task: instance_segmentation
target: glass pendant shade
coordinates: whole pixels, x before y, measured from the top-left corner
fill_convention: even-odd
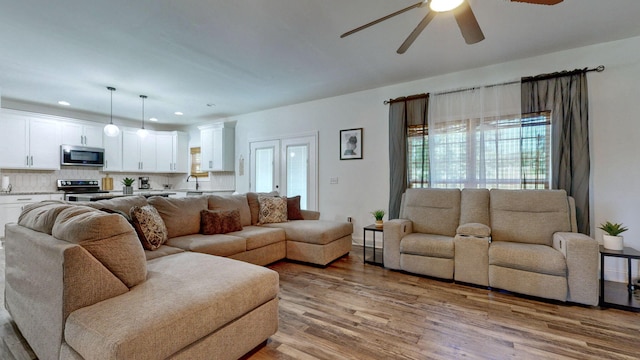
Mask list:
[[[140,97],[142,100],[142,126],[141,128],[137,130],[137,134],[139,137],[144,139],[148,134],[148,131],[145,129],[144,124],[144,117],[145,119],[144,112],[144,100],[148,97],[145,95],[140,95]]]
[[[112,87],[107,87],[111,94],[111,108],[110,123],[105,126],[103,130],[105,135],[109,137],[115,137],[119,135],[120,131],[120,130],[117,126],[113,124],[113,93],[116,89]]]
[[[438,12],[443,12],[450,11],[456,8],[462,4],[464,0],[431,0],[429,5],[431,10]]]

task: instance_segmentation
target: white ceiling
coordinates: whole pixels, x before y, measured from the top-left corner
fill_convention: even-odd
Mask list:
[[[146,94],[145,111],[147,117],[155,116],[164,124],[189,124],[388,85],[582,46],[640,35],[640,0],[566,0],[555,7],[514,3],[503,0],[468,0],[487,39],[475,45],[466,45],[451,14],[439,14],[405,54],[399,56],[395,51],[428,10],[424,8],[415,9],[343,39],[338,36],[351,29],[416,2],[412,0],[122,0],[97,1],[76,0],[0,0],[0,91],[3,98],[56,106],[58,100],[67,100],[75,110],[109,114],[109,86],[114,86],[114,116],[135,119],[141,116],[140,94]],[[184,117],[175,116],[173,111],[183,111]]]

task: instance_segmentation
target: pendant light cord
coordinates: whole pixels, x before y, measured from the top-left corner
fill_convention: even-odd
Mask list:
[[[144,102],[147,97],[146,95],[140,95],[140,98],[142,98],[142,129],[145,129],[144,124],[145,120],[144,111]]]

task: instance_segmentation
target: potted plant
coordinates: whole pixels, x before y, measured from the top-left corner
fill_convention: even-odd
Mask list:
[[[383,225],[383,218],[385,214],[385,210],[380,209],[372,212],[371,213],[374,217],[376,219],[375,223],[376,227],[382,227]]]
[[[599,229],[603,230],[607,234],[603,235],[604,248],[611,250],[623,250],[624,247],[623,238],[624,237],[619,235],[629,229],[625,227],[620,223],[612,223],[608,221],[599,226]]]
[[[125,195],[129,195],[133,194],[133,188],[132,186],[135,181],[133,178],[130,178],[126,177],[120,182],[124,185],[123,190],[123,194]]]

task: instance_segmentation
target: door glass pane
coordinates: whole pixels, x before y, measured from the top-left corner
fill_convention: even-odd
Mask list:
[[[294,196],[301,195],[301,200],[300,205],[301,209],[307,209],[308,167],[308,145],[297,145],[295,146],[287,146],[287,176],[287,196]]]
[[[255,192],[269,192],[273,191],[274,169],[273,165],[274,157],[274,148],[263,148],[261,149],[256,149],[255,154],[255,175],[256,173],[255,188]]]

